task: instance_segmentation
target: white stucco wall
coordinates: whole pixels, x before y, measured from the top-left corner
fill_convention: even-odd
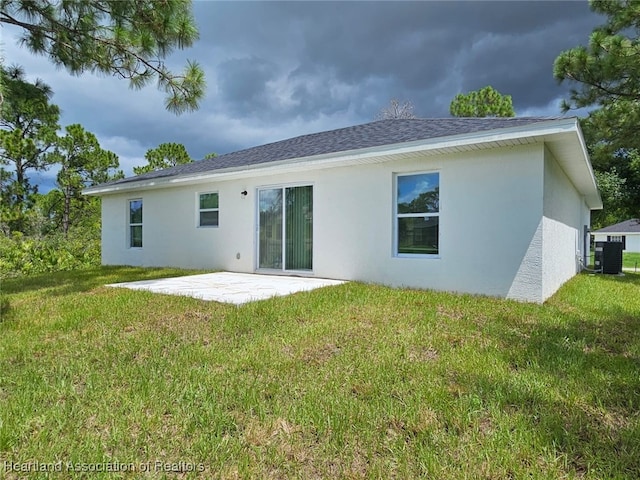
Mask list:
[[[252,225],[254,210],[253,200],[240,195],[241,188],[237,182],[222,182],[213,184],[143,191],[132,194],[121,194],[102,197],[102,259],[104,264],[118,264],[148,266],[175,266],[187,268],[216,269],[227,269],[237,271],[251,271],[253,267],[252,251],[242,239],[252,241],[253,231]],[[198,193],[218,192],[221,204],[219,215],[219,227],[197,228]],[[143,249],[128,248],[127,238],[128,201],[137,198],[143,199]],[[235,258],[240,252],[240,259]]]
[[[542,212],[542,156],[539,145],[519,148],[481,151],[470,154],[421,158],[411,161],[378,165],[373,168],[355,167],[327,172],[330,180],[327,184],[329,197],[326,202],[317,197],[318,221],[317,252],[332,252],[316,264],[319,276],[339,273],[341,278],[351,278],[379,283],[506,296],[517,275],[522,256],[530,245]],[[398,258],[393,255],[393,173],[440,171],[440,258]],[[348,192],[346,196],[337,195],[337,191]],[[316,189],[321,193],[321,181]]]
[[[544,215],[542,225],[543,254],[542,259],[542,292],[543,300],[549,297],[564,283],[580,271],[580,260],[584,257],[585,241],[584,229],[590,225],[590,212],[583,199],[551,153],[545,148],[544,199]]]
[[[117,194],[103,196],[103,263],[154,266],[164,265],[246,272],[255,272],[257,187],[312,183],[314,199],[313,275],[394,285],[475,293],[541,302],[554,288],[575,273],[576,227],[580,222],[580,206],[562,207],[563,202],[581,203],[571,193],[556,197],[555,188],[566,184],[544,152],[542,143],[448,155],[422,156],[378,164],[312,169],[294,173],[263,175],[182,187],[143,191],[135,194]],[[440,252],[438,258],[397,258],[393,253],[394,201],[393,197],[395,173],[440,172]],[[220,219],[218,228],[196,228],[197,193],[219,191]],[[143,249],[127,249],[128,199],[143,198]],[[544,257],[541,248],[553,238],[563,244]],[[249,192],[246,199],[239,194],[244,189]]]
[[[622,232],[618,233],[593,233],[594,241],[607,241],[607,237],[611,235],[623,235],[626,237],[625,244],[625,248],[624,252],[635,252],[640,253],[640,233],[625,233]]]
[[[626,240],[626,252],[636,252],[640,253],[640,234],[628,234]]]

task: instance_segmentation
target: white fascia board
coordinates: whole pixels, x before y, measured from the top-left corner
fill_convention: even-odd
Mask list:
[[[362,163],[375,163],[385,161],[385,157],[433,150],[450,149],[472,145],[484,145],[518,139],[544,137],[577,131],[577,118],[558,119],[516,127],[420,140],[324,154],[308,157],[298,157],[290,159],[246,166],[234,167],[186,175],[137,181],[121,184],[90,187],[82,191],[84,195],[99,195],[113,194],[130,191],[144,190],[202,183],[230,178],[278,173],[313,168],[326,168],[332,166],[345,166]]]
[[[585,162],[584,169],[590,177],[590,183],[593,188],[593,193],[587,196],[587,204],[591,210],[599,210],[603,209],[603,202],[597,186],[597,182],[595,176],[586,147],[586,143],[579,122],[575,118],[575,127],[579,142],[582,155],[581,155]]]

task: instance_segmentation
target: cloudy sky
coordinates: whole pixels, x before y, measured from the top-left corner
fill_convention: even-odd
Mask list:
[[[450,100],[458,93],[491,85],[502,93],[512,95],[517,116],[559,116],[559,101],[567,96],[568,86],[557,84],[552,75],[553,61],[561,51],[587,42],[591,30],[605,20],[591,12],[586,1],[490,2],[219,2],[194,2],[194,12],[201,39],[192,47],[170,57],[166,63],[177,72],[189,58],[201,64],[207,77],[207,94],[198,112],[176,116],[163,109],[163,94],[151,86],[139,91],[130,90],[126,81],[88,74],[76,78],[52,66],[44,57],[35,57],[16,43],[20,30],[5,27],[2,32],[3,55],[6,63],[23,65],[29,79],[41,78],[54,89],[53,102],[62,107],[61,126],[78,123],[98,136],[102,146],[116,152],[127,177],[134,166],[144,164],[144,151],[166,141],[184,143],[191,156],[198,159],[211,152],[221,154],[298,135],[369,122],[393,98],[412,101],[418,117],[447,117]]]

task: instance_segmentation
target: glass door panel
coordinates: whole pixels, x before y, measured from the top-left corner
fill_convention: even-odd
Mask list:
[[[286,240],[285,257],[285,270],[312,270],[313,216],[313,203],[312,186],[302,186],[300,187],[290,187],[285,189],[286,207],[285,205],[286,217],[285,236]]]
[[[282,189],[268,189],[259,191],[259,260],[258,264],[259,268],[282,269],[282,246],[283,214]]]

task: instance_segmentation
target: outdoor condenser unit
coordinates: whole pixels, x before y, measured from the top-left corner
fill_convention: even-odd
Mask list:
[[[595,269],[601,269],[603,274],[618,274],[622,272],[622,254],[623,246],[622,242],[595,242],[595,252],[594,265]]]

